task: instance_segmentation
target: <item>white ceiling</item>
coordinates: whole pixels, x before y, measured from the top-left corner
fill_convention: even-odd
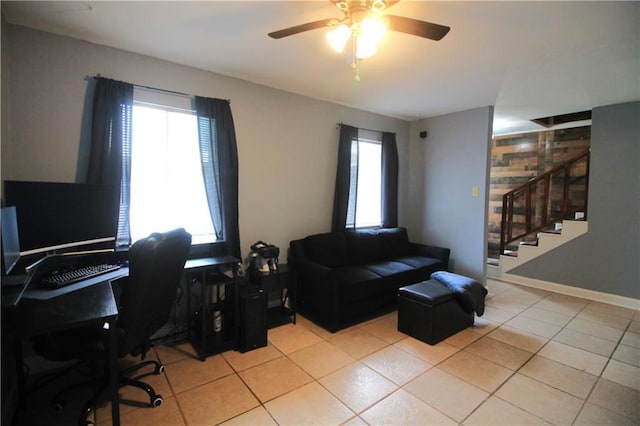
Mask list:
[[[598,106],[640,99],[640,2],[440,2],[402,1],[389,9],[388,13],[451,26],[451,32],[438,42],[390,31],[375,57],[361,61],[361,81],[357,83],[345,57],[330,51],[321,29],[277,40],[267,37],[268,32],[311,21],[343,16],[328,0],[318,1],[250,1],[143,2],[87,1],[58,2],[2,1],[2,9],[8,22],[130,51],[231,76],[310,97],[337,103],[410,121],[495,104],[495,129],[504,132],[532,129],[529,119],[586,110]]]

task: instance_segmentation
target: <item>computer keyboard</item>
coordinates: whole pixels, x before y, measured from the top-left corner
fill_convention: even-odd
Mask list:
[[[100,275],[120,269],[120,265],[106,264],[102,264],[98,265],[93,265],[75,268],[70,270],[69,269],[62,271],[53,271],[41,277],[41,285],[47,288],[59,288],[96,276]]]

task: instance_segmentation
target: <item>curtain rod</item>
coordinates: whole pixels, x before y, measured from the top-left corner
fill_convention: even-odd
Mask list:
[[[385,133],[389,133],[395,135],[396,135],[396,132],[381,131],[381,130],[370,129],[353,126],[350,127],[354,127],[358,129],[374,132]],[[336,124],[336,128],[338,128],[343,125],[347,125],[346,124],[341,122]]]
[[[187,93],[158,88],[149,86],[132,83],[134,87],[161,92],[175,95],[188,97],[193,99],[196,95],[189,94]],[[99,73],[95,76],[86,76],[85,80],[92,78],[106,78]],[[229,99],[225,99],[230,103],[232,101]]]

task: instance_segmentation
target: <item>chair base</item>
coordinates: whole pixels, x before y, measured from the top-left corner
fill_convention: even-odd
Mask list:
[[[118,377],[119,387],[128,386],[134,386],[146,392],[149,398],[149,406],[153,408],[158,407],[163,404],[163,397],[155,392],[154,388],[140,380],[145,377],[164,373],[164,365],[154,360],[150,360],[142,362],[120,371]],[[64,410],[64,399],[61,397],[66,393],[79,387],[90,386],[99,386],[83,406],[79,414],[78,423],[79,426],[95,426],[94,422],[88,419],[96,404],[109,386],[108,375],[106,371],[103,377],[93,379],[71,385],[64,388],[55,395],[52,402],[54,410],[59,411]],[[134,377],[128,377],[132,374],[149,365],[153,365],[154,369]]]

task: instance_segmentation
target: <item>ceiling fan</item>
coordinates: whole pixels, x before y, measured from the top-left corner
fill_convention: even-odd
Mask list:
[[[386,30],[404,33],[437,41],[442,39],[449,31],[450,27],[406,17],[385,14],[381,13],[396,3],[400,0],[330,0],[344,15],[344,19],[329,18],[297,25],[269,33],[270,38],[278,39],[308,31],[323,28],[328,28],[327,37],[330,45],[338,52],[342,52],[350,38],[352,41],[351,66],[358,69],[359,60],[373,55]],[[359,80],[359,76],[356,72],[356,80]]]
[[[372,14],[379,14],[400,1],[398,0],[330,0],[340,11],[344,12],[345,16],[342,20],[331,18],[305,23],[269,33],[268,35],[274,39],[278,39],[319,28],[336,26],[344,23],[349,26],[358,25],[367,17]],[[389,30],[405,33],[438,41],[444,37],[449,31],[450,27],[405,17],[390,15],[384,15],[384,19],[387,23]]]

